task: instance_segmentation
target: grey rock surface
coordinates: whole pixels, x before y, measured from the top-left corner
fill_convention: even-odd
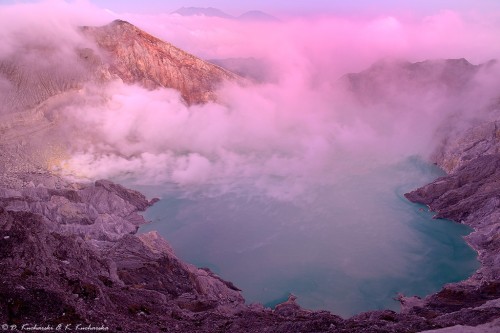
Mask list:
[[[496,154],[500,153],[500,121],[496,120],[482,123],[467,129],[462,133],[447,138],[434,154],[433,160],[447,172],[453,172],[470,161],[481,156]]]
[[[215,313],[235,312],[244,302],[239,291],[216,275],[179,261],[167,243],[154,233],[134,236],[137,225],[145,222],[137,211],[148,206],[149,202],[140,194],[107,181],[100,181],[74,189],[55,190],[39,184],[35,187],[16,189],[2,188],[0,202],[0,269],[2,273],[0,288],[1,299],[5,300],[0,306],[0,321],[18,325],[26,322],[55,323],[102,323],[105,318],[115,331],[122,325],[127,333],[140,330],[153,331],[146,318],[140,323],[133,317],[171,311],[175,309],[192,313],[209,310]]]
[[[494,154],[477,157],[465,163],[449,175],[438,179],[432,183],[405,195],[411,201],[426,204],[432,211],[436,212],[436,218],[450,219],[471,226],[474,230],[471,234],[465,237],[470,246],[478,252],[481,265],[480,269],[471,277],[463,282],[446,285],[439,293],[427,297],[419,302],[409,299],[402,298],[404,313],[413,313],[442,322],[473,326],[494,320],[500,317],[499,301],[500,297],[500,154]]]

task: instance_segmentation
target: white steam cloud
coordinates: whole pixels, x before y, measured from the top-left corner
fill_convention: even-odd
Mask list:
[[[228,83],[218,92],[222,103],[187,107],[176,91],[165,89],[150,90],[115,81],[103,88],[88,84],[71,103],[62,106],[60,111],[66,122],[62,133],[73,133],[71,158],[63,163],[61,171],[91,179],[100,178],[131,179],[143,184],[173,183],[183,186],[206,184],[236,184],[247,182],[266,188],[279,197],[301,192],[303,182],[329,182],[346,170],[354,172],[416,154],[428,157],[441,137],[437,131],[453,117],[461,120],[480,117],[481,104],[488,104],[497,91],[497,82],[491,74],[493,69],[476,76],[478,89],[449,95],[434,86],[413,91],[399,85],[388,72],[386,94],[390,103],[361,104],[338,81],[347,72],[359,72],[380,59],[404,59],[415,61],[437,58],[466,58],[475,63],[486,61],[497,56],[500,47],[497,42],[498,27],[484,22],[484,17],[466,17],[454,12],[443,12],[431,17],[406,22],[394,17],[367,19],[348,19],[329,16],[276,22],[243,22],[204,17],[183,17],[176,15],[138,16],[129,14],[124,17],[140,27],[206,59],[241,58],[262,59],[274,80],[244,86]],[[1,32],[4,45],[1,55],[6,58],[33,46],[54,47],[69,55],[77,46],[87,43],[75,29],[80,25],[100,25],[108,22],[112,15],[89,5],[56,1],[29,5],[3,6],[0,11]],[[274,179],[285,180],[286,189],[269,187]],[[41,12],[47,16],[39,20]],[[68,63],[76,60],[68,56]]]

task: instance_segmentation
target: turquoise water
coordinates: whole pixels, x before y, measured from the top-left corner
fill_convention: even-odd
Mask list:
[[[213,190],[214,185],[187,191],[173,186],[135,187],[151,195],[161,195],[162,199],[145,213],[145,217],[153,222],[142,227],[141,232],[156,230],[170,242],[179,257],[200,267],[207,267],[239,287],[248,302],[259,302],[271,307],[287,299],[289,293],[295,294],[303,307],[311,309],[327,309],[345,317],[364,311],[387,308],[398,310],[400,305],[394,299],[397,293],[423,296],[437,291],[446,283],[465,279],[478,268],[476,254],[461,238],[471,231],[468,227],[449,221],[432,219],[433,214],[425,207],[407,202],[403,194],[442,175],[439,169],[416,158],[410,158],[400,163],[377,167],[336,178],[332,181],[307,184],[299,195],[292,198],[285,198],[273,196],[248,182],[224,191]],[[304,180],[284,178],[275,181],[290,187]]]

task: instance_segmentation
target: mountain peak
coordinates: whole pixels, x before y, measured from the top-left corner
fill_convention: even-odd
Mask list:
[[[127,21],[119,19],[117,19],[113,21],[109,24],[112,25],[126,25],[133,26],[132,24]]]
[[[216,100],[215,90],[219,84],[226,80],[239,80],[238,76],[217,66],[204,61],[178,48],[147,33],[126,21],[116,20],[107,25],[99,27],[83,27],[82,30],[85,35],[94,40],[98,47],[106,52],[110,61],[109,68],[110,73],[119,77],[126,83],[138,83],[147,88],[153,89],[159,87],[172,88],[178,90],[185,101],[189,104],[203,103]]]
[[[244,13],[237,17],[228,14],[219,9],[211,7],[201,8],[203,7],[182,7],[177,10],[171,13],[174,14],[178,14],[182,16],[198,16],[215,17],[227,19],[232,19],[244,21],[259,21],[276,22],[280,20],[273,16],[258,10],[252,10]]]
[[[239,20],[256,21],[261,21],[276,22],[280,21],[279,19],[273,16],[261,11],[257,10],[253,10],[244,13],[238,17]]]

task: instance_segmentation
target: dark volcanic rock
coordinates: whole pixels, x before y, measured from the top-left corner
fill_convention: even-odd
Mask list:
[[[181,313],[186,309],[187,314],[210,310],[220,314],[236,311],[244,304],[240,293],[213,274],[186,264],[178,260],[166,242],[153,233],[136,236],[130,234],[128,227],[131,216],[148,205],[148,201],[140,194],[107,181],[102,181],[74,190],[47,189],[42,185],[16,190],[3,188],[0,211],[0,267],[1,275],[0,294],[3,301],[0,305],[0,322],[19,325],[23,323],[58,324],[62,323],[81,324],[103,324],[117,331],[120,326],[124,332],[148,331],[155,332],[172,320],[172,313],[176,308]],[[86,220],[70,219],[75,228],[66,228],[64,212],[72,216],[76,214],[88,216]],[[151,316],[157,316],[165,323],[151,326]],[[139,215],[133,217],[134,224],[145,223]],[[116,228],[110,229],[105,226],[111,222],[117,222]]]
[[[410,201],[423,203],[429,206],[431,210],[437,212],[436,218],[445,218],[468,224],[474,227],[480,222],[480,218],[490,215],[499,209],[498,199],[500,198],[500,154],[494,155],[487,155],[479,157],[473,160],[461,167],[452,174],[438,179],[432,183],[419,189],[405,195]],[[470,217],[472,214],[474,218],[471,221]]]
[[[95,185],[90,185],[77,189],[51,189],[40,184],[36,186],[32,183],[28,187],[17,189],[0,188],[0,206],[11,211],[24,211],[42,215],[54,224],[50,226],[58,232],[106,241],[119,239],[126,234],[134,233],[140,224],[144,223],[143,218],[137,214],[137,210],[144,210],[149,204],[145,197],[139,193],[122,187],[107,181],[97,181]]]
[[[438,323],[468,325],[473,326],[490,322],[500,317],[500,164],[500,154],[482,156],[467,162],[450,175],[440,178],[432,183],[405,195],[410,201],[422,203],[428,205],[432,211],[438,212],[436,217],[451,219],[468,225],[474,228],[474,232],[465,237],[467,241],[478,253],[482,266],[472,277],[465,281],[459,283],[446,285],[439,293],[427,297],[419,302],[410,302],[405,306],[406,299],[402,298],[404,311],[431,319]]]
[[[0,321],[13,325],[36,322],[55,326],[59,324],[106,326],[113,332],[322,332],[415,332],[461,324],[480,325],[491,322],[498,317],[498,249],[496,231],[481,244],[494,247],[482,256],[483,269],[465,283],[448,285],[442,291],[423,300],[402,297],[404,312],[374,311],[343,319],[325,311],[307,311],[297,305],[293,296],[274,310],[266,309],[258,305],[246,306],[237,287],[217,276],[207,269],[200,269],[179,260],[166,241],[155,232],[135,236],[135,227],[145,221],[136,213],[151,204],[143,195],[108,181],[98,181],[94,184],[80,185],[65,183],[50,175],[24,174],[24,188],[0,188],[0,298],[5,301],[0,305]],[[494,175],[487,166],[498,162],[497,156],[483,159],[484,175]],[[450,175],[449,190],[456,190],[456,182]],[[411,194],[423,198],[427,192],[423,189]],[[439,193],[448,193],[444,187]]]

